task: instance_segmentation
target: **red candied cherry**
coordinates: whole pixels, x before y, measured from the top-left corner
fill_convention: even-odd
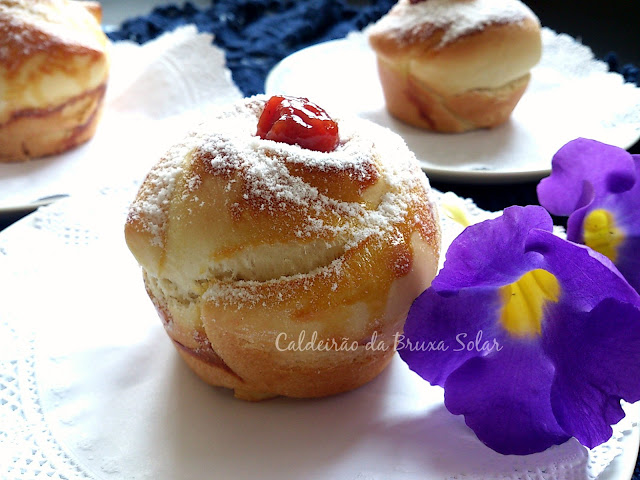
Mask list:
[[[329,116],[325,110],[305,98],[278,96],[272,96],[267,102],[258,122],[257,136],[261,138],[298,146],[308,149],[323,152],[329,152],[334,151],[339,142],[338,124]]]

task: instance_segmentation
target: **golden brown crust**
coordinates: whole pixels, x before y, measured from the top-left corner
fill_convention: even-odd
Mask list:
[[[83,7],[94,17],[99,24],[103,23],[102,22],[102,17],[103,13],[101,4],[97,1],[86,0],[80,2]]]
[[[243,381],[236,376],[228,374],[226,370],[220,368],[215,364],[204,359],[196,352],[186,348],[174,341],[174,345],[180,355],[187,365],[197,376],[210,385],[230,389],[234,391],[234,396],[239,399],[249,401],[260,401],[275,397],[275,395],[266,392],[262,393],[253,389],[246,389]]]
[[[236,397],[244,400],[255,401],[266,399],[275,396],[271,393],[258,391],[254,388],[249,387],[244,380],[234,373],[218,354],[214,351],[202,327],[189,325],[189,321],[185,322],[186,313],[178,322],[173,318],[178,309],[170,307],[166,299],[156,294],[157,289],[147,275],[143,275],[147,292],[155,307],[168,335],[172,341],[177,351],[189,367],[203,380],[210,385],[222,387],[234,390]]]
[[[400,332],[411,302],[429,285],[437,270],[440,236],[437,213],[429,195],[429,186],[416,161],[399,136],[364,121],[340,122],[341,144],[336,152],[324,154],[255,138],[256,109],[264,105],[264,97],[245,100],[240,112],[213,122],[172,149],[149,173],[130,211],[125,230],[127,244],[143,268],[145,285],[183,359],[208,383],[234,389],[239,398],[258,399],[276,395],[295,397],[319,397],[353,389],[376,377],[394,354],[394,335]],[[386,347],[377,350],[367,345],[374,339]],[[313,349],[303,348],[312,341]]]
[[[13,162],[63,152],[86,141],[93,136],[99,120],[106,87],[109,65],[107,49],[108,42],[96,18],[100,18],[100,6],[95,2],[84,3],[67,0],[18,1],[14,0],[0,0],[0,162]]]
[[[198,314],[204,325],[193,326],[193,318],[189,319],[189,308],[173,307],[145,274],[145,285],[167,332],[178,352],[192,370],[202,379],[211,385],[233,389],[238,399],[257,401],[280,395],[298,398],[323,397],[354,389],[375,378],[386,366],[395,352],[395,334],[401,331],[409,304],[427,285],[434,272],[428,258],[424,265],[413,266],[414,254],[401,244],[395,245],[364,245],[349,254],[344,268],[351,271],[335,290],[333,281],[338,279],[318,275],[310,283],[299,280],[285,280],[262,285],[252,295],[271,299],[268,306],[262,306],[207,302]],[[362,336],[362,331],[357,332],[341,329],[339,322],[348,323],[354,315],[354,301],[380,314],[381,318],[366,326],[366,335],[355,341],[353,335]],[[430,213],[420,212],[421,231],[430,241],[415,246],[422,251],[415,252],[416,261],[420,261],[437,249],[438,236]],[[320,345],[320,341],[335,342],[335,351],[318,353],[302,351],[314,336],[314,332],[320,335],[315,345]],[[264,332],[274,332],[274,326],[282,331],[265,339]],[[246,326],[249,322],[252,330],[247,337]],[[282,293],[283,302],[273,301]],[[375,252],[380,249],[389,250],[385,254]],[[255,341],[250,347],[247,342],[251,338]],[[211,344],[210,339],[215,339],[215,347]],[[287,325],[287,315],[292,325]],[[373,348],[385,346],[385,350]]]
[[[46,54],[51,65],[58,69],[72,56],[90,56],[96,59],[103,57],[107,40],[96,17],[101,17],[101,8],[97,2],[85,2],[69,0],[0,0],[0,65],[10,74],[17,74],[23,64],[39,54]]]
[[[373,29],[368,38],[378,58],[378,69],[388,109],[392,115],[414,126],[442,132],[460,132],[480,128],[493,127],[506,121],[523,94],[528,83],[530,69],[538,62],[541,54],[540,22],[532,15],[478,26],[475,30],[444,41],[448,28],[427,22],[404,32],[381,28]],[[451,8],[462,2],[451,1]]]
[[[404,76],[379,61],[378,68],[388,111],[395,117],[411,125],[429,130],[447,133],[459,133],[479,128],[491,128],[506,122],[525,91],[530,78],[528,74],[502,87],[495,89],[477,89],[450,95],[440,94],[411,76]]]
[[[81,144],[93,137],[100,119],[106,84],[72,98],[60,105],[44,109],[33,108],[12,113],[11,117],[0,126],[0,162],[16,162],[64,152]]]
[[[293,397],[314,397],[330,395],[357,388],[375,377],[386,365],[395,352],[395,335],[401,332],[410,304],[429,284],[436,271],[432,263],[434,247],[431,241],[423,243],[421,235],[416,235],[421,239],[407,245],[400,241],[398,246],[385,242],[377,244],[364,243],[344,257],[341,275],[318,275],[309,280],[283,279],[263,285],[250,287],[252,297],[258,299],[258,305],[233,302],[209,301],[203,306],[202,317],[205,330],[214,350],[224,359],[226,364],[253,389]],[[330,345],[334,348],[329,352],[305,350],[307,345],[321,346]],[[375,351],[374,345],[385,347]],[[413,247],[425,250],[418,253]]]

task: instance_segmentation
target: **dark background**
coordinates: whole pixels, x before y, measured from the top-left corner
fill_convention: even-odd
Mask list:
[[[590,47],[598,57],[603,58],[609,51],[616,51],[623,63],[630,62],[640,66],[640,0],[590,0],[586,1],[538,0],[523,0],[538,15],[542,24],[559,32],[568,33]]]

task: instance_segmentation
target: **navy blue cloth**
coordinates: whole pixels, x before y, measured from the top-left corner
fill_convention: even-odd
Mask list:
[[[347,0],[217,0],[210,7],[201,9],[188,2],[182,7],[174,5],[156,8],[150,14],[125,21],[119,29],[108,34],[112,40],[131,40],[141,44],[181,25],[194,24],[202,31],[215,34],[215,43],[226,51],[228,66],[238,87],[247,96],[264,92],[264,79],[276,63],[293,52],[313,44],[344,37],[348,32],[361,29],[387,12],[396,0],[375,0],[363,1],[357,6]],[[611,70],[622,74],[627,81],[640,85],[640,69],[632,64],[621,65],[614,51],[604,57]]]
[[[208,8],[200,9],[187,2],[184,7],[170,6],[157,8],[149,15],[131,19],[123,23],[119,30],[109,33],[111,40],[130,40],[143,43],[179,26],[194,23],[200,31],[209,32],[215,35],[214,43],[226,51],[227,67],[231,70],[234,81],[246,96],[264,92],[264,83],[266,76],[276,63],[293,52],[312,44],[344,37],[349,31],[361,29],[387,12],[396,0],[375,0],[357,7],[344,0],[219,0]]]
[[[604,60],[608,65],[610,71],[620,73],[624,77],[626,82],[634,83],[640,87],[640,68],[630,63],[628,63],[621,65],[617,55],[615,52],[610,52],[605,55]]]
[[[171,6],[157,8],[148,15],[128,20],[121,25],[119,29],[108,34],[112,40],[130,40],[143,43],[179,26],[194,23],[200,31],[216,34],[213,42],[226,51],[227,65],[232,73],[234,81],[246,96],[264,92],[264,82],[268,73],[276,63],[293,52],[313,44],[344,37],[348,32],[361,29],[387,12],[397,0],[361,0],[358,7],[346,0],[217,0],[208,8],[200,9],[187,2],[183,7]],[[443,191],[451,190],[459,195],[472,198],[482,208],[495,211],[511,205],[537,204],[536,182],[520,183],[516,188],[512,185],[477,186],[431,182],[436,187]],[[604,59],[611,70],[622,74],[627,81],[640,85],[640,70],[634,65],[621,65],[615,53],[609,53]],[[640,466],[639,462],[632,480],[640,480]]]

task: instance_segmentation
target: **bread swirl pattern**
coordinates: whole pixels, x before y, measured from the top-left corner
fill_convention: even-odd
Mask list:
[[[220,117],[204,124],[173,149],[151,170],[130,210],[125,231],[129,246],[143,268],[146,287],[181,355],[197,373],[210,383],[235,389],[236,397],[258,399],[275,395],[310,397],[327,395],[355,388],[376,376],[393,356],[393,336],[400,331],[411,301],[429,285],[437,268],[440,236],[436,210],[430,200],[428,182],[402,140],[389,131],[360,120],[340,120],[340,143],[334,152],[322,153],[255,137],[255,128],[266,98],[256,96],[220,113]],[[309,338],[315,333],[319,339],[358,344],[354,351],[293,351],[280,348],[304,334]],[[390,347],[384,353],[365,348],[373,336]]]

